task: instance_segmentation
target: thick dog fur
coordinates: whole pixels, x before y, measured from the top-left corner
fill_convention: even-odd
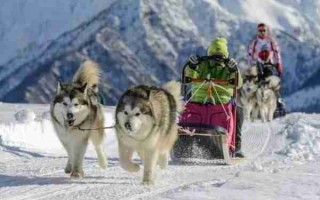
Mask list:
[[[258,110],[260,114],[261,119],[263,122],[268,121],[272,121],[273,119],[274,113],[277,107],[277,98],[275,92],[276,90],[280,88],[280,81],[279,77],[275,76],[269,76],[271,77],[267,77],[265,81],[261,83],[256,93],[258,108]]]
[[[74,76],[72,83],[64,84],[58,83],[56,94],[51,105],[51,114],[53,125],[59,139],[66,150],[68,155],[68,161],[65,170],[66,173],[70,173],[72,177],[83,177],[83,170],[82,165],[89,139],[91,140],[97,153],[99,167],[107,168],[107,160],[103,149],[104,133],[104,129],[94,130],[79,130],[79,128],[84,129],[97,128],[104,127],[104,118],[103,113],[97,99],[97,95],[99,80],[99,68],[97,64],[91,61],[87,60],[81,66]]]
[[[178,127],[176,122],[177,116],[183,109],[183,103],[180,96],[180,83],[172,81],[168,83],[161,88],[152,87],[141,85],[127,90],[120,99],[116,109],[116,132],[119,144],[119,150],[120,164],[122,168],[130,172],[137,172],[140,168],[138,164],[132,162],[132,156],[134,152],[137,152],[144,164],[144,170],[142,183],[148,185],[154,183],[155,177],[155,170],[157,163],[162,169],[167,166],[169,153],[177,138],[178,132]]]
[[[239,92],[238,100],[242,106],[244,111],[244,117],[247,121],[248,120],[254,121],[255,118],[257,118],[257,101],[256,92],[258,88],[258,76],[257,67],[253,66],[243,72],[244,81],[243,85]]]

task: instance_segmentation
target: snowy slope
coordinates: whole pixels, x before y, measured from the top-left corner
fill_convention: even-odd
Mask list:
[[[88,57],[96,61],[102,66],[104,84],[101,89],[108,103],[114,105],[117,99],[126,88],[133,85],[144,83],[154,84],[158,85],[170,79],[178,79],[184,62],[191,53],[205,54],[205,50],[211,39],[217,36],[226,36],[229,40],[230,54],[238,60],[242,68],[246,68],[246,46],[255,34],[256,23],[263,21],[270,25],[272,34],[277,38],[281,47],[285,71],[283,79],[283,92],[285,96],[293,95],[320,84],[317,78],[320,73],[319,41],[320,27],[317,22],[320,18],[319,1],[275,0],[260,1],[252,0],[167,0],[163,1],[149,0],[132,0],[104,1],[100,0],[86,1],[67,0],[62,3],[58,1],[47,3],[37,0],[29,0],[29,4],[13,1],[4,3],[1,8],[0,27],[0,45],[8,49],[0,56],[0,100],[10,102],[24,102],[45,103],[49,102],[55,88],[57,79],[68,81],[80,62]],[[299,111],[320,111],[320,105],[309,107],[306,98],[299,101],[304,105],[299,107]],[[294,100],[287,102],[289,108],[298,103]]]
[[[309,115],[298,113],[289,115],[285,118],[267,124],[257,123],[245,123],[243,133],[243,148],[248,160],[237,165],[231,166],[203,166],[199,165],[185,166],[171,163],[166,170],[158,171],[156,186],[146,187],[140,185],[142,172],[130,174],[121,169],[119,165],[116,140],[113,130],[107,130],[106,151],[109,157],[109,168],[105,170],[98,169],[96,158],[91,145],[86,156],[84,167],[86,177],[80,180],[71,179],[62,172],[66,161],[65,153],[56,138],[48,118],[48,105],[0,104],[0,110],[0,199],[13,200],[31,199],[35,200],[68,199],[161,199],[169,200],[192,199],[235,199],[239,200],[256,199],[290,200],[297,199],[313,200],[320,198],[319,160],[320,152],[320,114]],[[107,126],[113,124],[113,115],[114,107],[106,107],[105,112]],[[19,123],[15,115],[26,109],[27,117],[18,117]],[[27,122],[21,122],[22,118]]]

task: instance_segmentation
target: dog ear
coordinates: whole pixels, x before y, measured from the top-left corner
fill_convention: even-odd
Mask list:
[[[84,84],[84,85],[79,88],[80,91],[86,95],[87,93],[87,85],[89,84],[85,83]]]
[[[266,88],[270,88],[271,90],[272,86],[270,80],[267,80],[263,83],[268,87]]]
[[[90,100],[92,105],[97,106],[99,104],[98,95],[95,93],[94,93],[90,95]]]
[[[98,88],[97,84],[93,84],[92,86],[92,90],[96,93],[98,93]]]
[[[268,88],[273,89],[274,89],[274,86],[270,80],[268,82]]]
[[[151,110],[155,120],[156,120],[156,124],[160,124],[162,117],[163,117],[162,114],[163,113],[161,109],[164,107],[161,104],[162,101],[163,103],[163,96],[160,91],[151,90],[149,96],[149,103],[150,101]]]
[[[62,84],[60,80],[58,80],[58,82],[56,92],[57,95],[61,93],[61,91],[65,88],[63,84]]]
[[[270,81],[267,80],[263,80],[259,82],[258,86],[259,88],[267,86],[269,89]]]
[[[273,89],[275,91],[280,89],[280,79],[278,77],[272,76],[268,78],[269,84],[269,88]]]

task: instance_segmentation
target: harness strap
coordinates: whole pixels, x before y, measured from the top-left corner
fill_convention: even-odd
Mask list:
[[[230,119],[230,115],[227,112],[224,106],[221,102],[222,102],[220,96],[217,91],[215,87],[217,87],[227,92],[229,92],[226,89],[218,84],[213,83],[215,82],[210,81],[208,86],[207,93],[208,97],[207,98],[206,96],[205,102],[208,98],[209,96],[210,100],[211,98],[214,102],[215,105],[215,101],[212,93],[212,89],[213,89],[222,107],[224,112],[227,117],[228,121]],[[201,87],[202,88],[205,83],[207,83],[207,81],[203,81],[202,83],[196,90],[192,95],[186,102],[185,105],[190,102],[190,101],[198,91]]]
[[[199,90],[200,89],[203,87],[206,82],[207,81],[203,81],[202,83],[191,96],[186,102],[185,105],[191,101],[191,100],[196,94]],[[192,89],[189,91],[192,92]]]
[[[82,131],[91,130],[95,130],[110,129],[115,128],[115,125],[111,126],[104,127],[94,128],[82,128],[79,126],[78,125],[78,129]]]
[[[230,118],[230,116],[227,112],[224,106],[225,105],[220,102],[222,102],[220,98],[220,96],[217,91],[215,87],[216,83],[215,85],[212,81],[210,85],[212,85],[215,92],[218,98],[222,108],[223,108],[224,112],[227,117],[227,120],[231,119]]]

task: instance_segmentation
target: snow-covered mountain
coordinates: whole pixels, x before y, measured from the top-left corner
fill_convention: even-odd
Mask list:
[[[285,72],[283,79],[283,93],[286,97],[288,107],[294,110],[320,112],[320,96],[317,89],[320,84],[318,77],[320,73],[320,44],[317,39],[320,34],[320,27],[317,23],[320,19],[320,2],[316,0],[303,1],[299,0],[268,0],[264,1],[244,0],[128,0],[55,1],[48,3],[37,0],[20,1],[16,0],[3,3],[0,9],[0,44],[2,51],[0,58],[0,101],[21,102],[48,103],[55,89],[57,80],[69,81],[82,60],[89,57],[101,65],[103,72],[103,84],[101,88],[108,104],[114,104],[123,91],[128,87],[137,84],[146,83],[159,85],[171,79],[179,79],[182,66],[189,54],[196,53],[204,55],[205,50],[211,39],[217,36],[223,36],[229,39],[230,54],[238,60],[243,69],[246,64],[245,58],[246,52],[246,47],[255,34],[255,27],[258,22],[265,22],[270,25],[272,33],[277,39],[282,50]],[[309,106],[310,99],[315,103]]]

